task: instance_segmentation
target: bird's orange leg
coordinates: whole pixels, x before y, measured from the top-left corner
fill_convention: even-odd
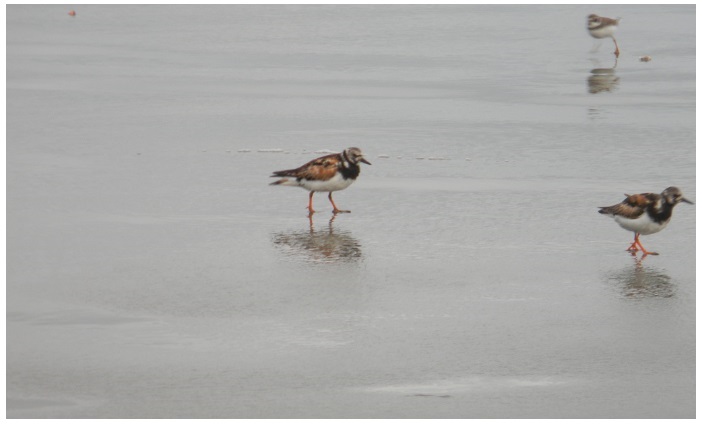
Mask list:
[[[315,213],[315,211],[313,208],[313,197],[314,191],[311,191],[309,195],[309,202],[308,206],[309,214],[311,215]]]
[[[613,37],[611,38],[613,39],[615,46],[615,52],[614,50],[615,57],[619,58],[620,53],[616,39]]]
[[[638,242],[639,243],[638,239],[639,235],[639,233],[635,233],[635,237],[634,241],[628,249],[625,250],[632,252],[636,252],[639,250],[637,246]]]
[[[330,201],[333,206],[333,212],[334,214],[341,213],[348,213],[351,211],[347,210],[342,210],[338,209],[333,200],[332,195],[333,192],[329,192],[329,196],[328,197]]]
[[[643,252],[643,256],[650,255],[660,255],[656,252],[647,251],[642,245],[638,239],[638,236],[636,241],[642,252]]]

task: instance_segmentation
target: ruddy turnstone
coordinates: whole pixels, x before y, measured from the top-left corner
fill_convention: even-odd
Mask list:
[[[295,169],[276,171],[270,177],[284,177],[270,184],[273,185],[298,186],[310,191],[308,208],[310,214],[314,214],[313,203],[313,196],[316,191],[329,192],[329,199],[333,207],[333,214],[351,211],[338,209],[332,198],[332,192],[345,189],[351,185],[360,174],[360,162],[371,165],[364,157],[362,152],[359,148],[351,147],[338,154],[331,154],[317,158]]]
[[[621,202],[615,205],[600,208],[599,213],[611,216],[623,228],[635,233],[634,241],[627,250],[634,253],[640,249],[646,255],[658,255],[658,253],[647,251],[639,241],[639,236],[656,233],[664,229],[671,220],[673,208],[679,203],[683,202],[693,204],[690,200],[684,198],[681,190],[676,187],[669,187],[660,194],[648,193],[629,195]]]
[[[601,17],[595,14],[590,14],[588,17],[588,30],[591,36],[597,39],[600,39],[609,37],[614,41],[615,47],[614,55],[618,58],[620,53],[616,40],[613,34],[617,28],[621,18],[614,19],[605,17]]]

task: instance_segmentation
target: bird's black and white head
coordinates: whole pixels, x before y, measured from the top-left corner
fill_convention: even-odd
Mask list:
[[[684,197],[682,192],[679,188],[675,187],[667,187],[661,194],[661,195],[665,202],[671,205],[676,205],[679,203],[683,202],[691,204],[695,204],[689,200]]]
[[[360,162],[370,165],[372,164],[365,159],[361,149],[356,147],[352,147],[344,150],[342,154],[343,159],[350,164],[356,165]]]

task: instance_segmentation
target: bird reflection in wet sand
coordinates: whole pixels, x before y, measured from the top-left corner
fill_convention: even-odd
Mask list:
[[[637,259],[633,253],[634,262],[634,266],[626,268],[609,276],[609,280],[612,281],[621,292],[623,297],[636,299],[647,298],[670,298],[675,296],[675,286],[671,281],[671,277],[664,273],[653,268],[648,268],[643,265],[644,257]]]
[[[596,67],[590,70],[590,75],[587,80],[589,93],[594,94],[602,92],[611,92],[615,90],[619,83],[619,77],[614,73],[617,66],[617,61],[615,58],[614,64],[611,68],[601,67]]]
[[[335,229],[333,225],[337,215],[336,214],[329,220],[325,230],[316,230],[311,214],[309,218],[309,229],[297,231],[273,234],[273,243],[286,254],[292,257],[300,258],[305,261],[317,263],[352,262],[360,260],[362,252],[360,243],[346,231]]]

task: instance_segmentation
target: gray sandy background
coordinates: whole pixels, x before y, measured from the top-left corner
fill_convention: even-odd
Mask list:
[[[622,200],[624,193],[659,191],[673,184],[695,199],[695,6],[117,6],[87,6],[43,6],[9,6],[7,12],[7,417],[20,418],[694,418],[695,414],[695,211],[698,206],[680,205],[666,231],[642,238],[643,245],[661,255],[636,259],[624,251],[633,237],[596,209]],[[353,212],[334,217],[323,192],[316,197],[317,215],[306,218],[307,191],[268,185],[270,171],[295,167],[317,156],[352,146],[362,147],[370,161],[355,184],[334,196],[338,205]],[[624,17],[617,35],[622,55],[615,63],[612,40],[594,41],[585,28],[588,13]]]

